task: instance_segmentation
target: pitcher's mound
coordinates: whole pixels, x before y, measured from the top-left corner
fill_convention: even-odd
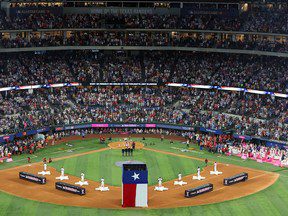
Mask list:
[[[126,146],[128,142],[129,149],[130,148],[132,147],[132,141],[129,141],[126,143],[126,141],[120,141],[116,142],[112,142],[107,145],[112,149],[119,149],[126,148]],[[144,146],[144,144],[139,142],[135,142],[135,149],[142,149]]]

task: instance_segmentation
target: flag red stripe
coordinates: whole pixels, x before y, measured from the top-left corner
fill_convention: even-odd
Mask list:
[[[137,184],[123,184],[123,207],[135,207],[136,192],[136,188]]]

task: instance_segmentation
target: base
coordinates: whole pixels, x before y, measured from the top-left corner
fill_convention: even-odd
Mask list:
[[[164,187],[165,186],[158,187],[160,186],[156,186],[154,190],[159,191],[165,191],[169,189]]]
[[[69,177],[67,176],[60,176],[55,178],[58,180],[62,180],[60,181],[65,180],[69,180]]]
[[[215,170],[217,171],[210,171],[210,174],[213,175],[218,175],[222,174],[222,172]]]
[[[109,188],[107,187],[101,187],[101,186],[97,188],[94,189],[98,191],[103,191],[101,192],[105,191],[109,191]]]
[[[174,181],[174,185],[180,185],[180,186],[188,184],[186,183],[188,182],[180,181]]]
[[[193,180],[204,180],[205,178],[206,177],[198,176],[193,176]]]
[[[40,171],[42,172],[38,172],[38,174],[45,175],[51,175],[50,171]]]
[[[81,182],[83,181],[78,181],[80,182],[77,182],[74,184],[82,186],[85,185],[89,185],[87,181]]]

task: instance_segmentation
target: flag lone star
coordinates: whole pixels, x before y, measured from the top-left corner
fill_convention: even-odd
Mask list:
[[[139,174],[136,174],[135,171],[133,176],[130,176],[134,178],[134,182],[136,179],[140,179],[139,176],[140,172]]]

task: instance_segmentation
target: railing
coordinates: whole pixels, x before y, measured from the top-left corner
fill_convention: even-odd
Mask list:
[[[287,38],[288,36],[288,32],[287,34],[277,33],[259,32],[237,31],[231,31],[211,30],[181,29],[150,29],[140,28],[142,29],[136,28],[127,28],[123,29],[119,28],[114,29],[108,28],[63,28],[59,29],[55,28],[51,28],[44,29],[46,28],[42,29],[0,29],[0,33],[17,33],[26,32],[30,33],[35,32],[54,32],[81,31],[88,31],[103,32],[107,31],[116,32],[153,32],[178,33],[202,33],[206,34],[211,33],[216,34],[237,35],[255,35],[273,37],[283,37]]]
[[[117,29],[71,28],[72,29],[65,28],[63,29],[40,29],[34,30],[30,29],[18,30],[0,30],[0,33],[13,40],[17,34],[21,35],[28,43],[31,35],[37,35],[41,38],[44,34],[56,36],[60,36],[59,45],[49,46],[33,44],[32,47],[0,48],[0,52],[40,51],[53,50],[162,50],[189,51],[210,52],[231,53],[242,54],[263,55],[283,57],[288,57],[288,41],[288,34],[282,34],[258,32],[225,31],[211,30],[197,30],[175,29]],[[121,33],[120,37],[124,45],[111,45],[111,41],[106,41],[106,39],[101,42],[108,42],[104,45],[95,43],[93,41],[86,46],[82,46],[66,43],[66,39],[70,38],[70,33],[79,34],[77,33],[90,32],[94,34],[113,33]],[[212,38],[213,43],[229,41],[236,43],[236,47],[231,46],[227,48],[218,47],[215,45],[201,47],[201,40],[198,45],[197,43],[188,40],[198,40],[199,38]],[[142,33],[147,35],[147,41],[143,44],[140,36],[138,36],[139,43],[132,44],[129,42],[125,42],[124,38],[129,38],[129,34],[134,34],[137,33]],[[276,42],[276,49],[272,46],[267,49],[263,44],[261,49],[266,51],[255,50],[253,43],[256,41],[267,41],[264,43]],[[158,42],[153,40],[154,34],[164,34],[167,40],[164,45],[158,45]],[[242,45],[237,41],[244,41],[244,45]],[[180,38],[184,38],[182,42],[178,43]],[[103,36],[94,36],[101,39]],[[248,48],[244,47],[248,44]],[[203,40],[204,43],[206,39]]]
[[[225,53],[238,54],[261,55],[265,56],[284,57],[288,58],[288,53],[263,51],[251,50],[234,49],[212,48],[185,47],[157,46],[53,46],[51,47],[36,47],[14,48],[0,48],[0,53],[22,52],[33,51],[49,51],[72,50],[106,50],[115,51],[119,50],[144,51],[179,51],[200,52],[204,52]]]
[[[182,87],[189,88],[217,90],[230,91],[236,91],[254,94],[263,95],[269,95],[277,97],[286,98],[288,98],[288,94],[274,92],[258,90],[240,87],[217,86],[209,85],[192,84],[178,83],[167,83],[163,85],[165,86],[172,87]],[[50,84],[30,85],[22,86],[2,87],[0,88],[0,92],[7,91],[23,90],[36,89],[42,88],[46,89],[50,88],[71,87],[83,86],[83,84],[78,82],[74,82],[70,83],[62,83]],[[135,83],[137,82],[131,83],[122,83],[116,82],[118,83],[89,83],[88,87],[89,86],[140,86],[144,87],[151,86],[158,86],[158,84],[156,83]]]

